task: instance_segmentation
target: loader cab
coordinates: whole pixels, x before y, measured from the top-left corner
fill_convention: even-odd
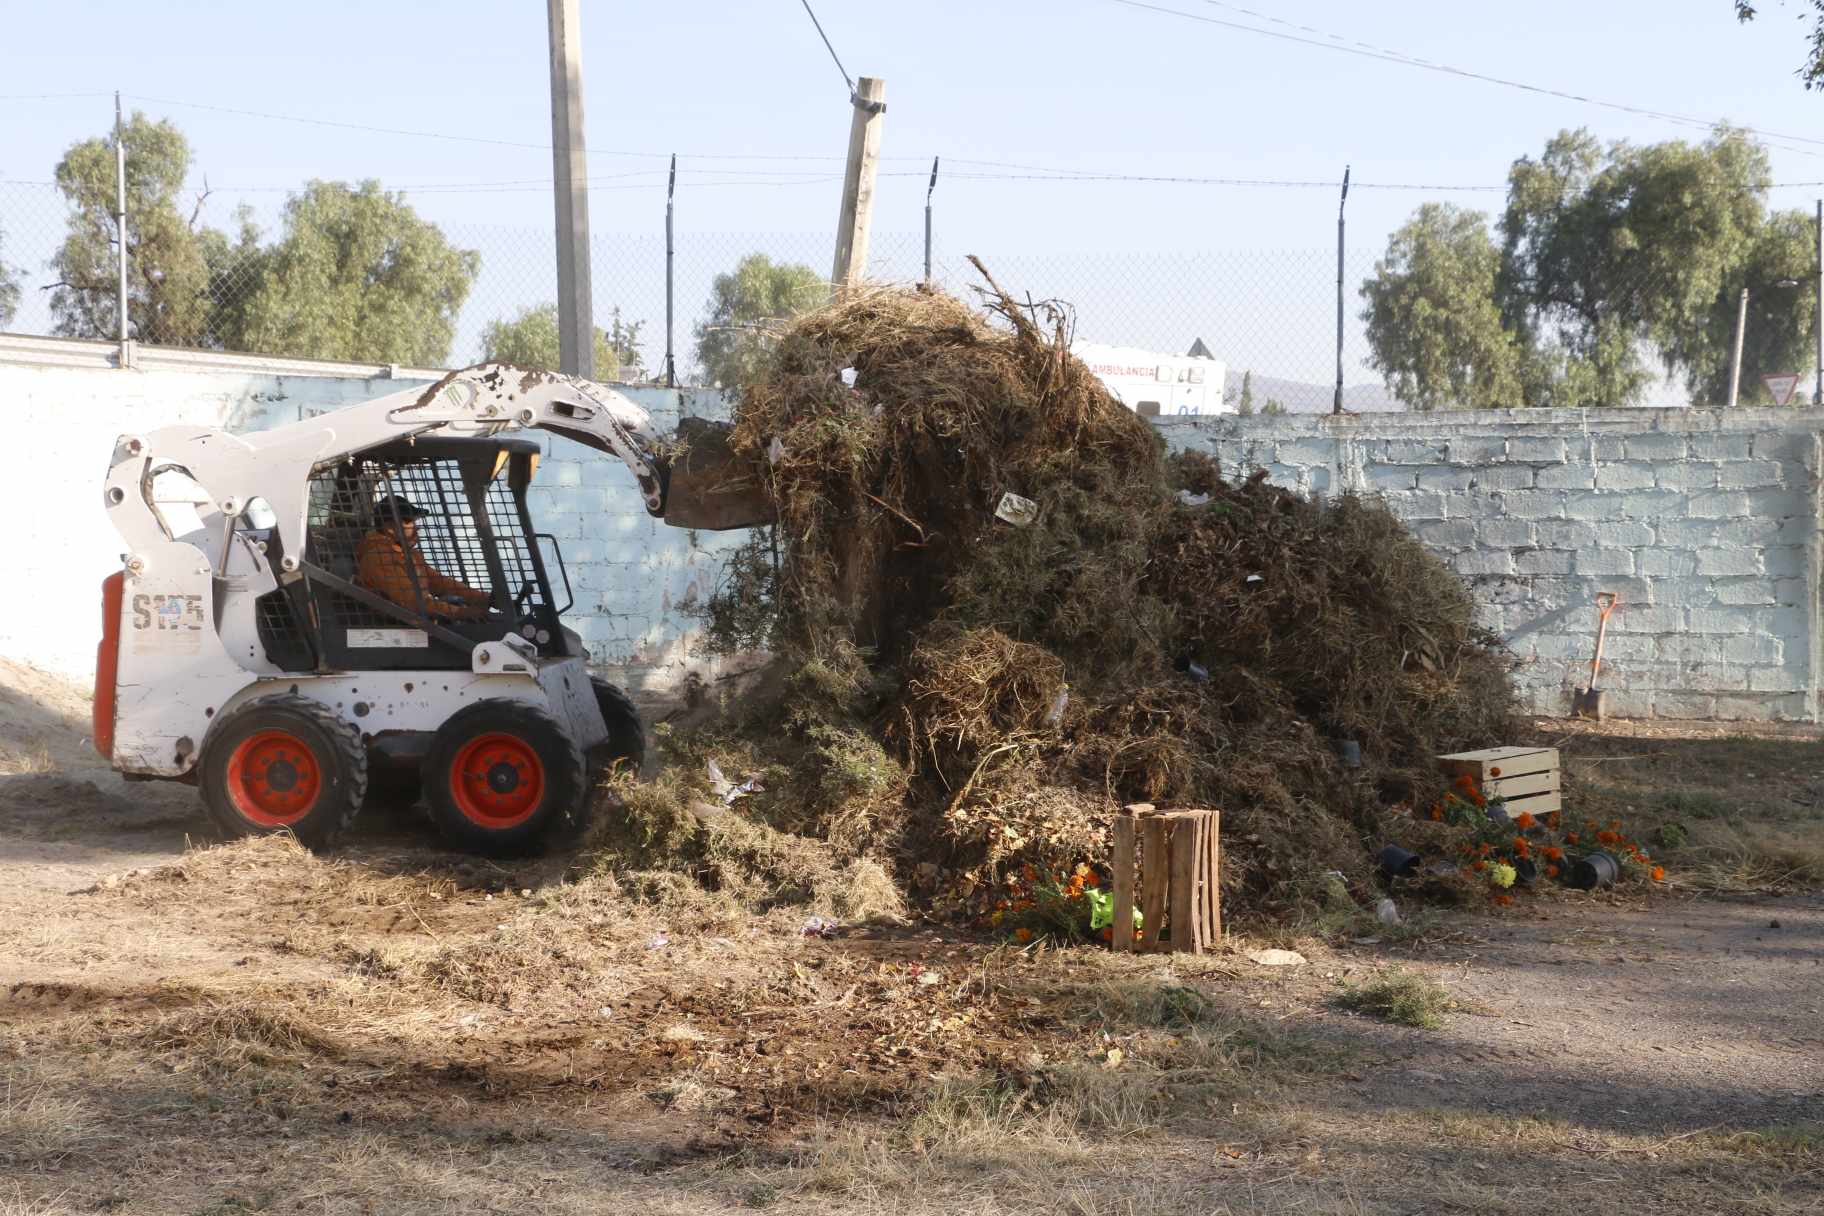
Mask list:
[[[257,621],[260,639],[271,662],[288,671],[434,669],[468,669],[473,645],[514,634],[534,644],[543,657],[580,654],[577,639],[563,628],[559,615],[570,607],[569,584],[556,539],[535,530],[525,499],[539,456],[538,443],[519,439],[429,438],[401,440],[315,467],[310,475],[302,578],[261,597]],[[363,546],[392,545],[408,557],[395,563],[406,581],[377,587],[362,566]],[[426,582],[439,576],[486,595],[485,618],[464,619]],[[408,502],[417,516],[409,529],[388,501]],[[561,601],[552,590],[553,571],[565,590]]]

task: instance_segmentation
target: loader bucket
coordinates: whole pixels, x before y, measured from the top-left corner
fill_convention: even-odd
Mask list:
[[[774,522],[776,512],[759,468],[750,462],[736,457],[727,444],[732,425],[689,417],[680,422],[670,462],[669,479],[663,520],[673,527],[707,530],[724,530],[761,526]]]

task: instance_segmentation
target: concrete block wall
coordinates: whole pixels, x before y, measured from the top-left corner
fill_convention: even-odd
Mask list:
[[[1509,411],[1316,417],[1166,419],[1159,426],[1170,447],[1209,452],[1230,469],[1263,467],[1275,483],[1308,494],[1379,493],[1423,541],[1473,586],[1485,625],[1504,636],[1520,661],[1519,686],[1534,712],[1563,713],[1573,688],[1585,683],[1595,638],[1595,594],[1610,590],[1621,596],[1605,643],[1603,682],[1616,715],[1737,720],[1818,720],[1820,671],[1820,467],[1824,411],[1609,410],[1605,411]]]
[[[0,557],[17,591],[0,598],[0,653],[85,680],[91,678],[99,627],[99,586],[118,567],[123,543],[106,521],[99,494],[117,436],[181,424],[258,431],[429,382],[429,372],[395,378],[356,373],[295,375],[260,372],[257,359],[237,357],[247,370],[140,370],[8,361],[0,350],[0,415],[12,431],[16,460],[0,483]],[[643,700],[668,701],[691,674],[712,682],[724,666],[694,652],[698,620],[688,611],[711,592],[725,553],[740,542],[741,533],[702,533],[670,528],[648,516],[630,474],[620,462],[562,437],[539,434],[545,452],[530,500],[534,521],[558,539],[576,600],[566,621],[584,637],[592,663]],[[716,393],[641,387],[624,390],[654,413],[655,425],[668,432],[682,414],[716,417],[727,409]]]

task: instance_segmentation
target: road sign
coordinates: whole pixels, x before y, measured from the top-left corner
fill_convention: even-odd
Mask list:
[[[1791,400],[1801,377],[1798,373],[1769,373],[1761,375],[1762,380],[1777,406],[1786,406]]]

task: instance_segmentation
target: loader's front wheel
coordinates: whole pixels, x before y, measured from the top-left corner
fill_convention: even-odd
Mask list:
[[[532,704],[493,699],[472,705],[452,716],[438,731],[424,766],[424,788],[431,812],[443,835],[459,848],[494,856],[521,856],[537,851],[551,834],[567,829],[580,817],[586,789],[584,757],[572,738],[552,716]]]
[[[221,831],[232,837],[289,831],[310,848],[326,847],[351,822],[363,803],[367,782],[367,756],[357,729],[320,704],[298,695],[288,694],[251,701],[222,718],[208,736],[201,761],[200,780],[204,804]]]

